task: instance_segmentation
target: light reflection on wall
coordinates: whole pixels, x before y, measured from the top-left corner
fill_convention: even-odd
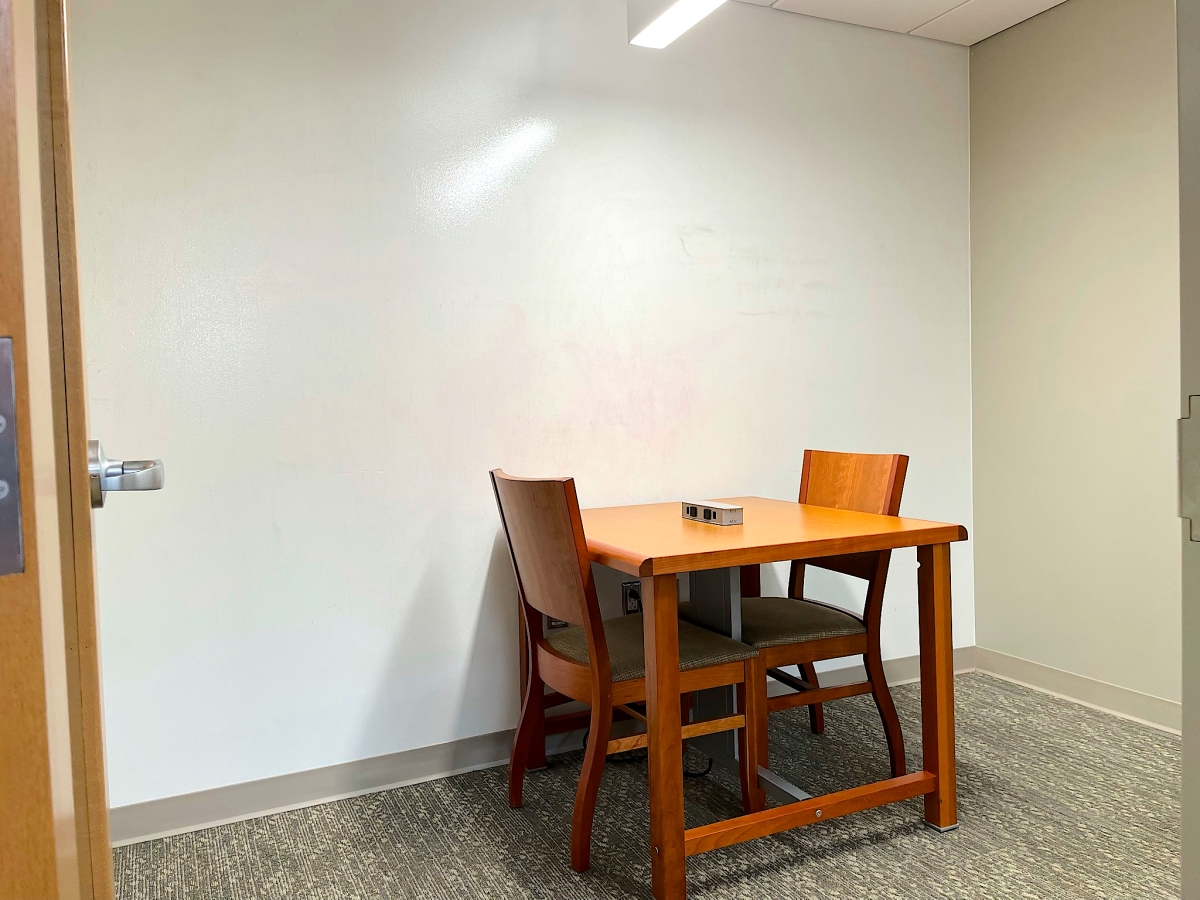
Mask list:
[[[465,225],[488,208],[498,203],[517,177],[527,172],[540,155],[554,142],[555,130],[553,123],[543,120],[526,120],[499,133],[484,145],[423,173],[418,182],[418,212],[423,224],[450,227]]]

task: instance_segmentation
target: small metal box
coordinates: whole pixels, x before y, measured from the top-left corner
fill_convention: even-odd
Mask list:
[[[743,523],[743,507],[711,501],[683,501],[682,506],[682,518],[709,524],[726,525],[739,525]]]

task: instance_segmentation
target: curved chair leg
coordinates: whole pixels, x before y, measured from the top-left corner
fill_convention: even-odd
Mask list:
[[[571,868],[578,872],[586,872],[590,866],[590,844],[596,800],[606,759],[612,721],[611,698],[596,698],[591,710],[590,731],[587,748],[578,784],[572,822],[571,851]]]
[[[544,753],[544,727],[544,709],[541,701],[544,694],[543,681],[531,672],[509,762],[509,803],[511,808],[519,808],[523,802],[523,782],[525,773],[530,764],[531,752],[535,738],[541,737]]]
[[[533,733],[528,757],[526,763],[526,770],[539,770],[547,767],[545,726],[546,722],[545,707],[535,713]]]
[[[767,749],[767,714],[766,671],[760,660],[752,659],[745,662],[745,681],[737,686],[739,712],[746,717],[746,726],[737,732],[740,775],[743,810],[747,814],[763,810],[766,806],[766,797],[758,783],[758,766],[768,766]]]
[[[875,702],[882,721],[888,745],[892,777],[899,777],[907,774],[903,734],[896,710],[885,677],[880,650],[877,646],[864,655],[864,661]]]
[[[680,697],[681,727],[690,724],[693,695],[690,693],[683,693]],[[686,754],[687,746],[687,740],[682,741],[683,752]]]
[[[825,726],[823,704],[817,703],[809,706],[811,731],[815,734],[824,734]],[[798,665],[802,678],[815,688],[819,688],[819,682],[814,663],[803,663]]]
[[[534,722],[535,728],[525,766],[527,770],[541,769],[546,767],[547,763],[545,751],[545,711],[544,707],[536,711]],[[530,645],[527,632],[525,611],[523,609],[518,617],[519,626],[520,668],[521,683],[527,690],[530,671]],[[522,694],[522,709],[523,707],[526,694]]]

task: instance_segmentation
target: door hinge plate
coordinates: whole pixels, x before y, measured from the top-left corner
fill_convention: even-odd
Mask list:
[[[1,337],[0,342],[0,575],[17,574],[25,571],[21,509],[21,491],[18,454],[18,433],[15,412],[15,378],[12,337]]]
[[[1188,416],[1178,420],[1178,480],[1179,516],[1188,522],[1190,540],[1200,543],[1200,475],[1200,396],[1193,395],[1188,397]]]

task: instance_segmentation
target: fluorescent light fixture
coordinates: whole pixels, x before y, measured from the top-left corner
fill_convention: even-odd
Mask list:
[[[658,49],[664,48],[724,3],[727,0],[678,0],[631,39],[630,43],[637,46]]]

